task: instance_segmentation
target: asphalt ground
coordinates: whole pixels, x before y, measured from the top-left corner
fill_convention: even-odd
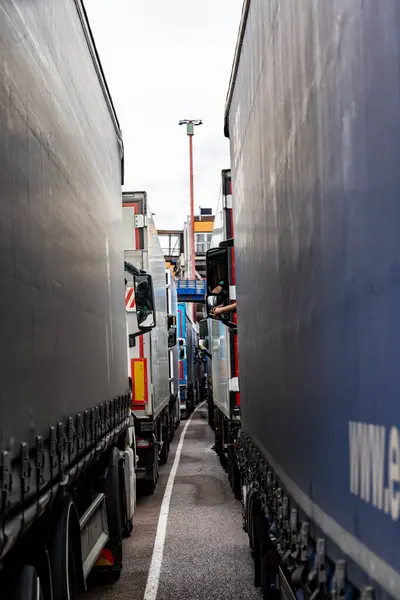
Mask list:
[[[234,498],[227,478],[212,447],[214,442],[213,433],[208,425],[206,408],[199,407],[187,429],[173,486],[166,530],[164,549],[158,583],[157,600],[251,600],[260,598],[259,593],[253,586],[253,567],[249,552],[247,537],[241,527],[241,505]],[[112,586],[94,589],[83,595],[81,600],[143,600],[155,543],[159,514],[165,490],[185,422],[184,420],[176,432],[167,464],[161,468],[160,478],[155,492],[152,496],[138,498],[132,537],[124,541],[124,568],[119,582]]]

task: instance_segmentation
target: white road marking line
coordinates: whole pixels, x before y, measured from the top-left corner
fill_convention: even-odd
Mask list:
[[[176,452],[174,462],[169,475],[161,506],[154,545],[153,552],[144,595],[144,600],[156,600],[157,596],[165,543],[171,497],[175,478],[179,464],[184,441],[185,435],[194,415],[197,411],[205,403],[203,402],[196,408],[190,418],[186,423],[182,431]]]

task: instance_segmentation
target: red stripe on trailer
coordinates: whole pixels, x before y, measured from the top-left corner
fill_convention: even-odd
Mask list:
[[[138,214],[138,206],[137,202],[123,202],[123,207],[126,208],[133,208],[135,214]],[[143,249],[142,247],[141,249],[140,238],[140,233],[138,229],[135,229],[135,240],[136,250]]]
[[[144,341],[143,336],[142,334],[139,338],[139,348],[140,358],[144,358]]]
[[[235,335],[234,340],[234,368],[235,372],[233,376],[238,377],[239,375],[238,346],[238,337],[239,336]],[[231,250],[232,265],[231,270],[231,277],[232,285],[236,285],[235,257],[234,246]],[[231,230],[231,235],[234,240],[234,228],[233,209],[229,209],[229,214]],[[240,392],[236,392],[236,405],[240,407]],[[232,180],[230,180],[229,186],[230,192],[231,197],[232,195]],[[237,326],[237,315],[235,312],[234,317],[234,322]]]
[[[125,301],[126,309],[129,310],[133,310],[135,307],[136,302],[135,304],[134,288],[132,287],[128,287],[125,291]]]
[[[236,285],[236,280],[235,263],[235,259],[234,246],[231,250],[232,254],[232,263],[231,272],[232,270],[231,277],[232,285]],[[233,215],[233,211],[231,208],[229,211],[229,215],[231,228],[232,238],[234,238],[234,226]]]
[[[136,228],[135,231],[135,239],[136,249],[143,249],[141,248],[140,237],[140,233],[138,228]],[[135,202],[134,208],[134,212],[137,216],[138,212],[138,206]]]

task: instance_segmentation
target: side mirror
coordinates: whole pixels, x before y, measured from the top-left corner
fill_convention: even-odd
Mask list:
[[[168,329],[172,328],[170,327],[175,327],[177,322],[176,317],[177,316],[173,315],[168,314]]]
[[[199,339],[199,346],[200,350],[208,349],[209,345],[209,340],[208,335],[207,337]]]
[[[134,277],[136,308],[139,329],[143,332],[155,327],[156,321],[153,284],[151,275],[147,274],[141,274]]]
[[[208,334],[208,323],[207,319],[203,319],[199,321],[199,335],[200,339],[202,339],[207,338]]]
[[[207,313],[210,317],[211,316],[211,312],[213,308],[217,307],[218,305],[219,304],[216,296],[207,296],[206,303],[207,309]]]
[[[168,330],[168,348],[174,347],[176,345],[177,341],[177,333],[176,328],[175,326],[171,326]]]
[[[206,255],[206,275],[207,279],[206,306],[207,315],[212,317],[211,310],[218,305],[228,305],[229,301],[229,278],[228,251],[227,247],[209,249]]]
[[[183,339],[181,337],[179,340],[179,360],[185,360],[187,356],[186,351],[186,347]]]

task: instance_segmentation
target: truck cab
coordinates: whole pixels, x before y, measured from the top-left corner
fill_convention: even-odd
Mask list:
[[[218,306],[229,306],[236,303],[236,286],[232,202],[231,169],[224,169],[222,173],[222,198],[216,213],[211,247],[206,254],[206,272],[207,280],[206,287],[207,339],[212,366],[208,370],[208,398],[209,422],[215,433],[215,449],[228,472],[232,487],[236,495],[240,495],[240,479],[233,448],[240,423],[240,404],[237,335],[237,313],[230,313],[215,317],[212,310]]]
[[[193,411],[198,398],[198,371],[195,364],[196,358],[196,352],[198,335],[196,326],[190,317],[187,303],[181,302],[178,305],[178,340],[179,362],[180,413],[182,418],[187,418]]]
[[[177,299],[177,291],[174,279],[171,271],[168,267],[165,272],[166,278],[166,292],[168,316],[167,315],[168,333],[168,347],[169,369],[169,392],[170,396],[169,405],[169,441],[171,442],[174,436],[174,433],[180,422],[179,382],[179,371],[177,329],[178,326],[177,319],[178,304]]]
[[[148,204],[146,192],[122,192],[123,220],[123,237],[125,265],[134,270],[134,280],[131,272],[124,270],[127,281],[126,293],[129,354],[129,370],[132,387],[132,414],[134,419],[138,460],[136,471],[139,489],[145,493],[154,493],[159,474],[159,464],[166,462],[169,454],[170,432],[170,373],[169,348],[173,338],[173,325],[169,323],[167,301],[167,286],[164,257],[151,211]],[[151,286],[155,291],[150,293]]]

